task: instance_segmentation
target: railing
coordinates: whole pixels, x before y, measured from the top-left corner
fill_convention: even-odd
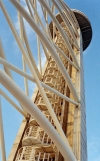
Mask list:
[[[25,132],[24,138],[22,139],[25,139],[27,137],[34,137],[32,138],[39,140],[37,141],[41,141],[41,144],[52,144],[52,141],[49,136],[45,133],[41,127],[37,126],[31,126],[27,128]]]
[[[55,161],[55,154],[53,153],[46,153],[40,152],[32,147],[23,147],[19,149],[17,156],[15,161],[25,161],[23,160],[28,161]]]
[[[62,99],[59,103],[59,106],[56,106],[56,104],[52,104],[52,106],[57,117],[60,122],[61,116],[61,111]],[[43,111],[43,113],[46,117],[51,123],[54,127],[54,122],[52,118],[48,112],[49,111]],[[30,119],[30,124],[34,119],[32,116]]]

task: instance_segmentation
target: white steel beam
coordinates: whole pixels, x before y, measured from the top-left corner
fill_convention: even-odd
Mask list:
[[[52,15],[51,17],[53,16],[54,22],[57,25],[58,28],[60,28],[60,30],[59,31],[61,32],[63,38],[64,38],[65,42],[67,42],[67,44],[71,54],[72,54],[72,57],[74,57],[73,59],[75,58],[76,59],[74,56],[73,50],[72,50],[69,41],[67,40],[67,37],[65,37],[64,33],[65,34],[57,21],[50,10],[49,9],[50,13],[48,12],[49,14],[51,13]],[[43,28],[43,25],[41,20],[38,14],[38,13],[35,8],[31,0],[30,2],[36,14],[36,15],[41,25],[42,25]],[[43,29],[47,37],[48,37],[47,34],[44,29]],[[76,64],[79,67],[77,63],[77,60],[75,60]],[[40,2],[41,3],[41,1]],[[47,10],[47,11],[49,11]],[[43,4],[43,3],[42,4]]]
[[[35,13],[37,19],[41,25],[44,32],[46,35],[46,31],[44,26],[42,22],[36,9],[31,0],[29,1]]]
[[[24,25],[23,19],[20,13],[20,11],[18,15],[19,15],[18,18],[19,16],[20,28],[20,33],[21,31],[20,36],[23,38],[21,38],[24,43],[25,41],[26,49],[27,47],[27,52],[33,67],[34,67],[35,70],[40,80],[41,78],[41,76],[37,67],[34,59],[32,53],[28,40],[26,32]]]
[[[4,52],[2,42],[0,38],[0,55],[1,59],[0,57],[1,60],[3,58],[6,62],[6,57]],[[11,72],[8,67],[7,69],[6,67],[7,66],[3,64],[5,72],[13,79]],[[21,106],[23,109],[22,105]]]
[[[53,88],[51,88],[51,87],[47,85],[42,82],[41,81],[42,86],[46,89],[47,89],[60,97],[70,103],[74,104],[75,106],[79,106],[79,103],[78,103],[66,96],[59,92]]]
[[[31,8],[29,4],[29,1],[27,0],[25,0],[29,11],[32,18],[34,19],[34,18]]]
[[[18,17],[20,30],[20,37],[24,45],[24,38],[23,33],[24,35],[23,30],[23,24],[22,17],[19,11],[18,13]],[[28,82],[26,78],[24,76],[24,82],[25,92],[27,95],[28,96],[29,95],[28,86]],[[26,64],[23,56],[22,54],[22,59],[23,71],[26,72]]]
[[[37,37],[37,42],[38,54],[38,58],[39,68],[41,76],[42,76],[42,67],[41,58],[40,45],[40,40],[38,35]]]
[[[38,123],[45,131],[51,138],[61,153],[65,159],[67,161],[67,160],[70,161],[76,161],[76,159],[70,147],[71,146],[66,146],[65,142],[63,140],[57,132],[49,121],[42,113],[37,107],[24,93],[14,82],[15,81],[12,81],[10,77],[6,76],[8,75],[6,74],[0,69],[0,81],[3,86],[20,102],[28,113],[33,116],[33,117]]]
[[[78,38],[79,36],[76,25],[74,22],[74,21],[71,16],[68,10],[68,9],[65,4],[64,1],[60,0],[57,0],[57,2],[61,5],[59,6],[63,6],[62,7],[65,12],[64,12],[72,26],[74,30],[74,32],[77,36]]]
[[[75,24],[76,24],[76,25],[79,30],[79,25],[75,16],[73,12],[67,5],[64,1],[63,2],[70,14],[72,18],[73,19]],[[60,0],[60,1],[61,1],[62,0]],[[78,33],[78,35],[79,35],[79,34]]]
[[[44,52],[47,59],[47,61],[50,57],[50,56],[45,46],[41,40],[40,39],[42,47]]]
[[[2,2],[0,0],[1,7],[5,15],[5,17],[6,17],[11,28],[17,42],[28,65],[33,76],[35,80],[39,90],[43,98],[44,102],[45,103],[48,110],[51,116],[58,131],[64,141],[70,149],[71,149],[69,144],[63,131],[54,111],[49,101],[49,100],[46,95],[40,82],[34,69],[35,68],[33,68],[28,56],[27,55],[24,47],[23,46],[22,42],[21,42],[17,33],[6,10]],[[46,38],[40,30],[33,20],[23,7],[22,7],[18,1],[13,1],[15,0],[11,1],[13,3],[18,5],[15,6],[19,8],[18,9],[20,12],[21,10],[25,12],[24,13],[26,16],[26,18],[31,20],[36,31],[36,33],[41,34],[38,36],[43,36],[45,45],[47,41],[48,42],[47,45],[50,44]],[[52,50],[52,46],[48,46],[51,48],[51,52]],[[54,49],[53,52],[55,52],[55,55],[56,53]],[[23,12],[21,12],[22,14],[23,16]],[[65,71],[66,73],[66,70],[64,67]],[[60,60],[59,57],[58,60]],[[63,64],[62,65],[64,68]]]
[[[12,70],[16,72],[22,76],[27,78],[28,79],[33,82],[35,82],[35,79],[30,75],[24,72],[18,68],[6,61],[1,58],[0,59],[0,63],[6,66]],[[54,89],[42,82],[41,81],[42,86],[46,89],[47,89],[53,93],[57,95],[63,99],[77,106],[80,104],[71,99],[61,93]]]
[[[79,101],[79,99],[75,88],[67,72],[67,71],[64,66],[62,62],[58,56],[58,55],[56,51],[52,46],[52,44],[50,44],[50,42],[46,37],[41,31],[34,21],[26,11],[20,4],[18,1],[14,0],[10,0],[14,5],[21,13],[23,16],[27,21],[30,25],[35,31],[39,36],[40,38],[46,46],[50,52],[52,56],[56,62],[58,66],[66,81],[74,97],[74,98],[78,103]],[[26,58],[26,54],[25,50],[22,45],[16,32],[13,27],[13,30],[12,30],[19,45],[22,50],[22,52]],[[28,63],[29,67],[33,74],[33,68],[32,70],[31,65],[27,57],[26,60],[27,58],[26,62]],[[0,6],[3,8],[5,7],[2,7],[3,5]],[[4,13],[6,12],[5,10]]]
[[[39,0],[39,1],[45,8],[51,17],[56,26],[60,32],[62,36],[62,38],[63,38],[65,42],[72,57],[74,62],[79,69],[79,65],[75,55],[72,48],[70,43],[68,39],[66,34],[65,33],[57,20],[53,14],[48,6],[44,0]]]
[[[28,84],[28,80],[24,77],[24,82],[25,92],[28,97],[29,95]],[[26,72],[26,63],[22,54],[22,61],[23,67],[23,71]]]
[[[39,70],[42,77],[42,70],[41,57],[40,44],[40,40],[38,34],[37,36],[37,44],[38,56],[38,60]],[[36,15],[34,18],[37,25],[39,26],[39,25]]]
[[[2,42],[0,38],[0,57],[6,60],[6,57],[4,52]],[[9,69],[4,66],[4,69],[7,74],[13,79],[12,75]]]
[[[6,155],[5,146],[4,135],[3,124],[2,113],[1,100],[1,95],[0,97],[0,144],[2,157],[2,161],[6,161]]]
[[[54,45],[55,47],[58,52],[66,59],[69,63],[70,64],[77,70],[79,70],[75,64],[69,59],[67,55],[65,55],[63,51],[55,44]]]
[[[75,43],[74,42],[75,47],[79,50],[79,48],[77,40],[74,34],[70,24],[69,23],[61,9],[58,4],[57,1],[53,0],[51,0],[55,5],[57,8],[62,18],[66,25],[66,27],[67,27],[69,31],[72,36]]]

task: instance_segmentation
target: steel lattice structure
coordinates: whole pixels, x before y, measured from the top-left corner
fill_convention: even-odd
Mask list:
[[[28,10],[25,10],[21,2],[17,0],[9,0],[14,5],[18,12],[19,32],[17,32],[11,19],[4,5],[2,0],[0,0],[0,7],[7,21],[22,54],[23,60],[22,58],[23,70],[10,63],[6,59],[6,55],[4,52],[3,47],[2,40],[0,40],[0,64],[4,65],[4,70],[0,69],[0,82],[16,99],[19,103],[20,107],[0,88],[0,94],[16,108],[25,118],[22,123],[20,130],[17,136],[10,155],[8,161],[36,161],[34,160],[43,161],[58,160],[62,161],[64,157],[66,161],[87,161],[86,133],[85,107],[84,84],[83,61],[83,52],[88,46],[91,40],[92,36],[92,31],[91,26],[89,21],[84,14],[76,10],[72,10],[61,0],[25,0]],[[24,18],[34,31],[37,36],[38,55],[39,69],[38,68],[35,59],[31,50],[31,46],[28,39],[24,22]],[[4,161],[6,160],[2,120],[1,103],[0,106],[0,131],[2,159]],[[25,92],[15,83],[10,70],[14,71],[24,77]],[[28,83],[27,80],[34,82],[37,86],[37,87],[33,96],[31,101],[29,95]],[[41,47],[46,57],[46,61],[44,70],[42,69],[41,54]],[[38,12],[37,3],[40,6],[44,19],[42,20]],[[26,71],[26,64],[31,72],[31,74]]]

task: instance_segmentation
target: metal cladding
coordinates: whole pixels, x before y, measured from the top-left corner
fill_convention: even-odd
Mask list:
[[[74,13],[80,27],[82,33],[83,45],[83,51],[88,47],[92,39],[92,29],[91,24],[87,17],[81,12],[77,10],[72,10]]]

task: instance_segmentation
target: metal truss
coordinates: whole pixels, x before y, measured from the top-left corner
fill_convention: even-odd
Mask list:
[[[28,13],[24,8],[19,0],[9,0],[9,4],[10,2],[14,5],[18,12],[18,17],[20,32],[18,33],[15,28],[14,24],[11,19],[4,5],[2,0],[0,0],[0,7],[7,21],[22,54],[23,60],[22,58],[23,70],[8,62],[6,58],[6,54],[5,54],[3,49],[2,38],[0,41],[0,64],[3,64],[4,70],[0,69],[0,82],[16,99],[20,103],[20,107],[0,88],[0,93],[5,99],[11,103],[16,110],[18,110],[26,119],[28,114],[30,114],[44,130],[50,137],[58,149],[66,160],[71,161],[75,161],[76,158],[71,148],[54,111],[51,103],[46,95],[45,90],[47,90],[53,93],[61,98],[66,101],[78,107],[80,103],[79,92],[79,88],[73,82],[70,75],[69,75],[68,71],[65,67],[60,55],[76,70],[77,74],[77,79],[81,78],[80,77],[80,45],[79,40],[80,42],[80,36],[78,23],[73,13],[69,8],[62,0],[26,0],[26,4],[28,9]],[[73,98],[68,97],[42,81],[43,72],[42,67],[40,47],[41,46],[48,63],[50,56],[54,60],[64,79],[69,88]],[[48,110],[57,129],[57,132],[49,121],[43,114],[37,106],[30,99],[28,95],[29,91],[27,80],[34,82],[37,86],[40,93],[45,103]],[[38,56],[39,68],[38,70],[37,64],[33,55],[31,49],[30,43],[29,43],[25,26],[23,18],[25,19],[35,32],[37,36]],[[69,53],[69,57],[56,45],[54,40],[55,38],[55,32],[56,28],[60,33],[64,42]],[[6,161],[6,155],[5,150],[3,128],[2,121],[1,102],[0,104],[0,131],[2,158],[3,161]],[[11,73],[11,70],[19,74],[24,77],[25,92],[21,90],[21,88],[15,83]],[[65,31],[56,18],[57,13],[59,13],[62,19],[66,26],[68,33],[65,33]],[[41,7],[44,18],[44,22],[43,23],[37,10],[37,3],[39,3]],[[50,21],[53,25],[53,35],[51,35],[50,28]],[[26,65],[27,65],[31,73],[26,73]]]

